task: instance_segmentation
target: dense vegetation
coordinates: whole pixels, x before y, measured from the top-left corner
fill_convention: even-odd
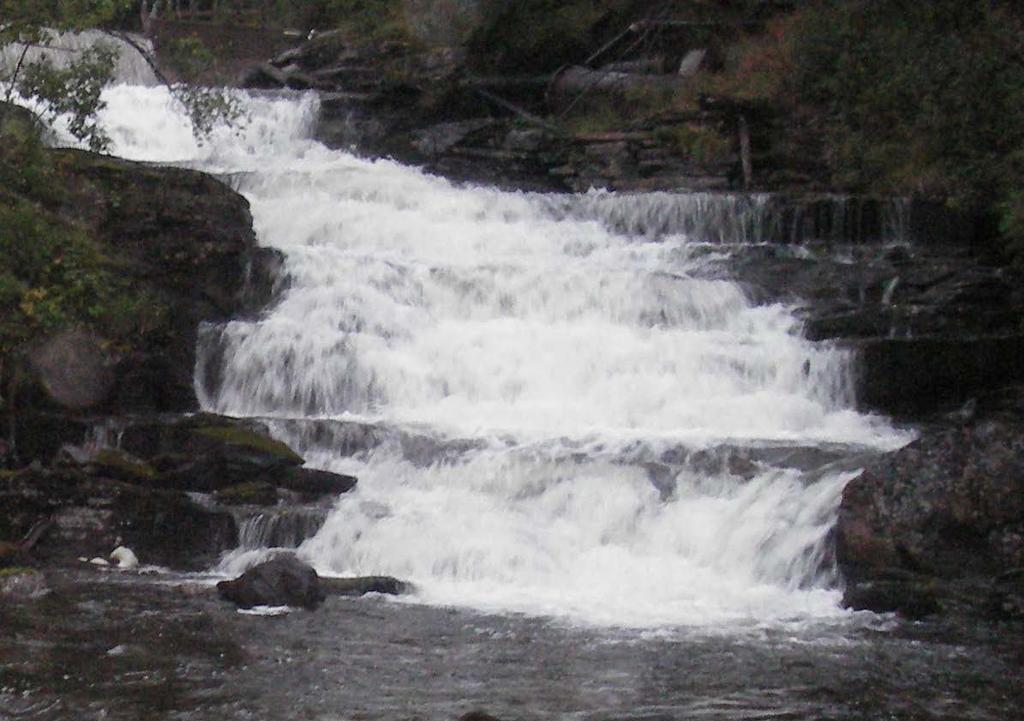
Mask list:
[[[814,123],[823,140],[824,158],[835,186],[846,189],[940,197],[967,210],[997,215],[1005,238],[1018,253],[1024,249],[1024,24],[1017,5],[999,2],[946,0],[924,3],[903,0],[821,0],[787,19],[776,56],[788,57],[789,72],[778,84],[777,102],[789,100]]]

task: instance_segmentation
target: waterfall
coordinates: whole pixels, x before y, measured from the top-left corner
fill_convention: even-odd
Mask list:
[[[157,85],[158,81],[152,69],[146,60],[132,44],[119,37],[97,30],[88,30],[80,32],[55,33],[48,47],[30,47],[25,57],[25,63],[37,62],[45,58],[58,67],[65,67],[77,57],[82,51],[101,43],[111,46],[117,50],[118,54],[114,71],[114,82],[139,86],[148,86]],[[17,65],[25,46],[16,43],[12,43],[0,49],[0,76],[7,74]],[[151,45],[148,39],[136,36],[132,39],[141,46],[151,50]]]
[[[205,409],[269,418],[275,434],[296,447],[313,465],[359,476],[359,488],[338,500],[321,530],[298,550],[323,573],[396,575],[415,583],[420,602],[550,615],[587,623],[630,626],[738,624],[841,617],[827,540],[844,485],[857,471],[837,461],[855,450],[894,448],[907,440],[879,418],[860,414],[851,406],[851,358],[841,348],[805,340],[790,307],[757,304],[735,283],[705,274],[701,263],[710,245],[727,254],[729,244],[762,241],[766,197],[663,194],[623,196],[606,193],[558,196],[459,187],[390,161],[361,159],[310,141],[318,107],[313,95],[244,96],[251,122],[197,146],[164,90],[120,87],[109,90],[104,122],[122,156],[187,164],[221,174],[250,200],[259,240],[286,253],[281,298],[258,319],[203,329],[196,386]]]

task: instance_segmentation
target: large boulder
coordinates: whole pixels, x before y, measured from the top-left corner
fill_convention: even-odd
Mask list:
[[[851,606],[890,610],[902,604],[915,615],[938,599],[983,610],[998,593],[1011,599],[998,602],[1003,606],[1014,607],[1017,590],[997,580],[1024,566],[1024,389],[1016,388],[995,399],[985,398],[922,428],[920,438],[897,452],[871,461],[844,491],[835,532],[837,562],[850,585],[847,601]]]
[[[315,570],[291,555],[282,555],[257,565],[234,580],[218,582],[217,588],[221,597],[234,603],[240,608],[247,609],[259,606],[291,606],[314,610],[324,601],[325,595],[320,586],[320,580]]]
[[[74,222],[95,240],[100,253],[108,253],[121,274],[133,279],[150,322],[143,333],[121,349],[112,368],[114,381],[109,389],[94,387],[87,398],[78,394],[62,405],[74,407],[102,405],[117,412],[193,410],[197,405],[192,384],[197,333],[201,322],[227,320],[246,306],[247,273],[259,255],[247,201],[221,181],[197,171],[142,164],[77,150],[51,151],[67,192],[53,211]],[[79,337],[73,345],[77,358],[91,358],[87,345]],[[99,357],[99,368],[109,367],[109,358]],[[66,350],[68,342],[57,343]]]

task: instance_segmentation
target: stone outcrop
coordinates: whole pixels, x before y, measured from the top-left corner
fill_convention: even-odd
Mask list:
[[[899,451],[873,461],[845,488],[835,535],[838,562],[850,584],[848,604],[882,610],[903,610],[901,603],[919,611],[931,605],[934,610],[965,606],[976,612],[994,613],[997,606],[1012,610],[1021,603],[1023,587],[1012,575],[1024,565],[1024,387],[1002,390],[921,428],[921,437]]]
[[[737,249],[721,272],[742,281],[756,300],[791,303],[805,322],[805,334],[813,340],[832,340],[858,352],[857,398],[861,407],[912,421],[938,411],[951,410],[984,391],[1024,382],[1024,367],[1019,361],[1024,342],[1019,321],[1024,315],[1024,294],[1020,274],[1000,260],[993,250],[981,244],[957,244],[954,237],[933,238],[924,227],[911,223],[897,244],[816,241],[793,245],[783,243]],[[917,206],[909,206],[905,212],[912,221]]]
[[[67,562],[82,556],[104,556],[121,543],[135,551],[143,563],[188,569],[206,568],[222,552],[239,545],[238,516],[230,510],[236,506],[274,505],[280,502],[325,503],[356,486],[356,478],[301,467],[303,460],[290,447],[272,438],[260,423],[204,414],[183,417],[146,417],[135,421],[123,419],[101,423],[90,435],[120,437],[121,446],[66,445],[48,468],[39,463],[19,471],[4,471],[0,477],[0,535],[11,552],[0,554],[11,563],[38,561]],[[28,535],[35,524],[47,519],[53,522],[28,554],[16,541]]]
[[[154,325],[141,340],[112,359],[114,380],[110,393],[88,406],[116,412],[159,411],[185,411],[197,408],[192,385],[197,332],[201,322],[227,320],[246,305],[246,274],[256,260],[267,253],[257,247],[247,201],[220,181],[197,171],[147,165],[74,150],[55,151],[56,161],[70,191],[58,212],[79,222],[99,241],[100,250],[116,258],[120,271],[137,283],[140,296],[148,296],[154,306],[173,310],[154,313]]]

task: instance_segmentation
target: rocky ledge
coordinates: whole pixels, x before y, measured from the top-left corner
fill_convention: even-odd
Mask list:
[[[307,503],[327,504],[356,485],[356,478],[303,468],[303,459],[287,446],[275,440],[256,422],[202,414],[195,416],[122,420],[101,424],[121,441],[115,448],[101,444],[67,445],[48,466],[37,461],[22,470],[0,472],[0,540],[0,566],[74,562],[78,558],[104,557],[119,544],[132,548],[142,563],[181,569],[207,568],[222,552],[239,546],[239,522],[265,511],[268,505]]]

